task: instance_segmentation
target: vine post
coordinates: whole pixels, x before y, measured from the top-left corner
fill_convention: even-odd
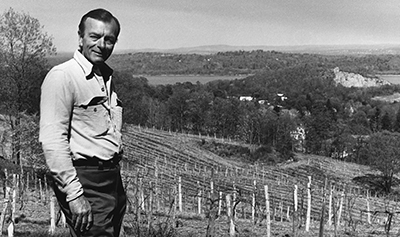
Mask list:
[[[234,205],[231,204],[231,196],[232,195],[228,194],[226,196],[226,203],[227,213],[229,228],[229,236],[231,237],[235,237],[235,229],[233,209],[234,209]]]
[[[270,203],[268,189],[268,185],[266,185],[264,186],[265,196],[266,212],[267,233],[267,237],[270,237],[271,235],[271,227],[270,210]]]
[[[311,216],[311,176],[308,176],[309,181],[307,185],[307,206],[306,223],[306,232],[309,232],[310,228]]]

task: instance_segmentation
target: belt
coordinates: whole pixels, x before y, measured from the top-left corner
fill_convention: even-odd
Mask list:
[[[116,168],[122,158],[122,154],[118,153],[116,153],[111,160],[102,160],[96,157],[91,157],[87,159],[83,159],[73,160],[73,166],[76,167],[85,167],[83,166],[90,167],[96,167],[100,170],[104,169],[105,168]]]

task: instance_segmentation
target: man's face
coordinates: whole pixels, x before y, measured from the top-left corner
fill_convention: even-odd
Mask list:
[[[116,34],[118,27],[115,21],[113,20],[110,22],[105,22],[91,18],[87,18],[85,22],[84,21],[85,26],[84,31],[79,37],[79,45],[81,49],[81,53],[94,65],[97,65],[105,62],[109,57],[112,53],[115,44],[117,40],[117,36]]]

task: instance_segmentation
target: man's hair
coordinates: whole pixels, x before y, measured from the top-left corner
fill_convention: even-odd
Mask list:
[[[85,29],[85,22],[87,18],[91,18],[104,22],[110,23],[114,20],[117,25],[116,37],[118,37],[118,36],[120,32],[120,24],[117,18],[113,16],[110,12],[104,9],[100,8],[99,9],[95,9],[90,11],[87,13],[82,17],[78,27],[78,35],[82,37],[84,33]]]

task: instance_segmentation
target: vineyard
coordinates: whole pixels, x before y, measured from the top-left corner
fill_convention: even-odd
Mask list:
[[[369,168],[324,157],[300,154],[296,154],[296,160],[275,166],[254,164],[238,159],[223,158],[202,147],[203,143],[215,143],[236,146],[248,146],[229,140],[206,136],[176,133],[127,125],[124,130],[124,159],[121,164],[125,184],[129,200],[124,226],[124,236],[344,236],[381,236],[396,235],[400,229],[399,203],[381,196],[355,180],[374,174]],[[63,223],[62,215],[58,212],[48,179],[44,173],[28,168],[21,173],[17,168],[1,171],[3,188],[0,192],[5,200],[1,209],[0,225],[4,235],[12,228],[16,236],[68,236],[68,232]]]

